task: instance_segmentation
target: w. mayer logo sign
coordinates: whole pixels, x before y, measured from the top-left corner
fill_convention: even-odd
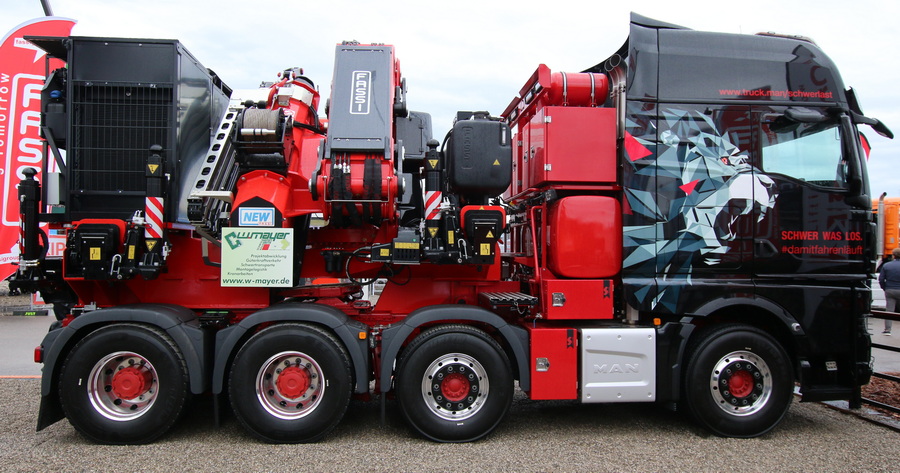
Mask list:
[[[25,36],[69,36],[75,20],[55,17],[47,17],[28,21],[15,28],[6,35],[0,44],[0,194],[2,198],[0,236],[0,278],[5,278],[15,271],[14,263],[18,262],[19,210],[17,187],[25,169],[30,167],[40,171],[43,157],[43,149],[40,134],[40,117],[41,103],[40,94],[48,67],[44,51],[24,39]],[[63,67],[65,63],[58,59],[50,59],[49,70]],[[40,174],[36,178],[42,180]]]

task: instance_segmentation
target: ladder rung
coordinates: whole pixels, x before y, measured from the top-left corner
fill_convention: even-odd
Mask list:
[[[524,305],[529,306],[533,306],[537,304],[538,298],[521,292],[486,292],[480,293],[480,297],[492,306],[520,306]]]

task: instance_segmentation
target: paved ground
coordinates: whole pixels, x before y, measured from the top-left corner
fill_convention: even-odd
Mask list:
[[[34,348],[40,344],[50,325],[56,318],[52,316],[6,316],[0,315],[0,355],[0,376],[40,376],[42,365],[34,363]]]
[[[50,312],[48,306],[32,304],[32,295],[23,294],[12,296],[8,295],[8,282],[3,279],[0,283],[0,377],[41,376],[41,365],[34,363],[34,349],[39,345],[50,326],[56,319],[53,315],[25,316],[11,314],[29,313],[33,310]]]
[[[883,320],[874,318],[869,320],[869,330],[872,335],[872,340],[873,344],[880,344],[900,348],[900,322],[894,322],[891,336],[887,336],[881,333],[884,327]],[[873,348],[872,353],[874,361],[874,367],[876,372],[900,372],[900,353],[876,348]]]

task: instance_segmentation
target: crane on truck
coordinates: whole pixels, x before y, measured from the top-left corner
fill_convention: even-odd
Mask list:
[[[411,109],[393,46],[352,42],[337,44],[331,94],[320,117],[320,92],[300,68],[286,69],[257,92],[234,92],[175,40],[30,36],[30,41],[68,65],[49,74],[42,93],[42,137],[61,171],[37,182],[32,171],[19,183],[23,252],[11,287],[43,295],[60,317],[34,352],[43,366],[38,430],[66,417],[75,429],[96,443],[151,443],[175,425],[192,395],[211,394],[217,418],[228,404],[243,428],[261,441],[282,443],[319,441],[341,421],[351,398],[377,395],[383,411],[391,394],[413,430],[437,442],[464,442],[484,438],[505,418],[517,386],[532,399],[597,403],[646,402],[684,409],[715,435],[754,437],[772,430],[787,413],[797,383],[803,401],[846,399],[856,402],[871,373],[867,281],[874,265],[873,224],[867,176],[857,125],[864,124],[889,137],[887,126],[865,115],[829,58],[803,37],[703,33],[633,14],[628,40],[613,56],[579,73],[564,73],[540,65],[498,117],[482,111],[460,112],[442,143],[433,138],[430,115]],[[45,227],[66,234],[63,257],[47,257]],[[376,303],[363,294],[376,279],[384,284]]]

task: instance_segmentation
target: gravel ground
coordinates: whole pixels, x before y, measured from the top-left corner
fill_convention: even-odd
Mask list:
[[[386,427],[379,426],[378,402],[353,402],[342,423],[321,443],[305,445],[271,445],[259,443],[244,433],[233,417],[226,417],[220,429],[213,425],[209,398],[196,399],[189,413],[169,435],[151,445],[135,447],[94,445],[85,440],[64,420],[40,432],[34,431],[38,403],[39,381],[3,378],[0,382],[0,405],[4,406],[0,424],[0,471],[381,471],[657,471],[868,471],[896,471],[900,461],[900,434],[815,403],[794,404],[785,420],[775,431],[756,439],[726,439],[712,436],[677,414],[649,404],[581,405],[569,402],[528,401],[520,392],[507,418],[489,438],[469,444],[436,444],[419,438],[406,427],[396,402],[388,402]]]

